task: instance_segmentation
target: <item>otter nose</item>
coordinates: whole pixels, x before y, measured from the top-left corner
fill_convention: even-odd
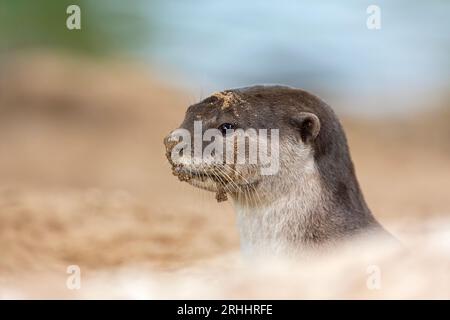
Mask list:
[[[170,137],[170,133],[169,135],[166,135],[163,140],[163,142],[166,147],[167,148]]]
[[[164,140],[164,144],[166,147],[167,148],[173,148],[174,144],[179,141],[178,140],[177,138],[174,134],[174,131],[172,131],[166,136],[165,136]]]
[[[165,137],[163,141],[166,149],[166,156],[171,164],[173,164],[172,157],[171,159],[171,154],[172,150],[174,147],[178,142],[178,138],[174,135],[174,131],[172,131]]]

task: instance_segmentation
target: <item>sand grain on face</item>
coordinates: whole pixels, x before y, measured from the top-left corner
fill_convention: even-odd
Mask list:
[[[217,192],[215,197],[216,197],[217,202],[223,202],[227,200],[228,199],[227,196],[226,192],[219,184],[218,187],[219,191]]]
[[[235,105],[242,105],[246,104],[246,101],[242,99],[239,95],[233,92],[227,91],[221,91],[223,92],[218,92],[213,94],[212,96],[218,98],[221,103],[221,109],[224,110],[229,108]]]

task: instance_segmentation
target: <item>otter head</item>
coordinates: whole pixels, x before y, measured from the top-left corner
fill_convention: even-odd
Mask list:
[[[167,156],[172,167],[173,172],[180,180],[185,181],[196,187],[216,192],[218,201],[226,200],[226,193],[236,199],[252,199],[256,201],[271,200],[270,194],[285,192],[295,184],[296,177],[315,170],[314,155],[321,150],[315,142],[321,134],[321,117],[324,113],[316,107],[323,103],[316,97],[301,90],[280,86],[255,86],[246,88],[228,90],[214,94],[200,102],[189,107],[184,120],[179,128],[171,132],[164,140]]]

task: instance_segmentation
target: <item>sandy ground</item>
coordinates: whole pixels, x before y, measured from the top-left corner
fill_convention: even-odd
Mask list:
[[[256,273],[254,266],[242,263],[237,252],[239,244],[231,203],[216,203],[213,194],[194,189],[173,177],[164,157],[163,136],[180,123],[186,107],[201,97],[175,89],[142,71],[143,67],[116,62],[82,61],[45,55],[19,57],[0,65],[0,298],[75,297],[89,298],[234,297],[240,298],[383,297],[449,297],[450,235],[450,128],[449,104],[438,107],[438,111],[417,115],[408,119],[343,119],[358,177],[369,205],[380,222],[416,252],[416,256],[388,250],[374,249],[380,261],[389,261],[387,289],[374,292],[367,289],[366,282],[369,260],[356,255],[361,266],[356,269],[355,252],[345,249],[329,263],[322,260],[300,264],[290,262],[281,266],[271,262]],[[68,265],[78,265],[82,270],[83,289],[73,291],[66,288],[66,270]],[[405,275],[405,269],[410,271],[409,278],[398,282],[398,274]],[[324,266],[317,274],[317,264]]]

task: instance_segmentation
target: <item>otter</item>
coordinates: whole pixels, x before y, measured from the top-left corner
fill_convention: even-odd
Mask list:
[[[167,155],[174,175],[196,187],[215,192],[218,202],[231,197],[236,211],[242,249],[247,253],[289,254],[332,245],[355,236],[378,233],[390,236],[374,217],[366,203],[357,180],[343,128],[331,107],[314,95],[304,90],[285,86],[258,86],[227,90],[214,94],[198,103],[190,106],[180,127],[194,134],[194,121],[203,121],[203,131],[213,128],[219,130],[223,137],[222,143],[236,137],[226,133],[234,129],[279,129],[279,170],[274,174],[262,175],[260,164],[244,164],[204,161],[192,161],[195,157],[192,151],[186,152],[177,159],[173,157],[174,147],[180,140],[172,131],[164,140]],[[200,147],[205,149],[205,142]]]

